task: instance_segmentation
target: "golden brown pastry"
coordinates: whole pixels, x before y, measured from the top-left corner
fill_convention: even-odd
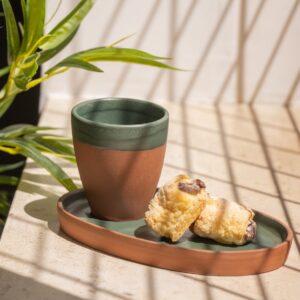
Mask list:
[[[154,197],[150,202],[149,209],[145,214],[145,221],[155,232],[162,236],[169,238],[174,242],[180,239],[180,238],[189,227],[196,219],[199,215],[204,206],[208,196],[205,190],[205,184],[199,179],[194,180],[185,175],[178,175],[158,190]]]
[[[234,202],[219,198],[210,197],[206,202],[205,206],[201,211],[196,221],[191,228],[194,233],[200,236],[209,238],[224,244],[229,244],[242,245],[254,238],[256,233],[256,223],[253,221],[254,213],[251,209],[245,207]]]

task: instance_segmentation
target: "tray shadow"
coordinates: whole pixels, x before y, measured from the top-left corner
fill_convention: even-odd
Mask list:
[[[184,234],[178,241],[174,242],[173,242],[168,238],[162,237],[157,234],[146,225],[144,225],[139,227],[134,231],[134,235],[135,237],[147,240],[161,243],[165,243],[171,245],[179,245],[183,243],[193,242],[194,243],[199,243],[207,245],[207,249],[209,249],[213,246],[221,245],[219,243],[214,241],[210,239],[200,237],[196,235],[189,230],[187,230]],[[233,248],[237,248],[239,246],[233,245],[222,245],[225,247]]]

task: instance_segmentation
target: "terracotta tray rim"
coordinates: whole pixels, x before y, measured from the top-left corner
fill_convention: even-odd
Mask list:
[[[191,251],[197,253],[201,252],[208,253],[212,253],[216,252],[221,254],[230,255],[248,254],[264,252],[268,250],[276,250],[287,246],[291,244],[293,236],[292,231],[288,225],[281,221],[269,215],[256,210],[253,211],[256,212],[270,219],[275,221],[284,227],[287,231],[287,235],[286,239],[279,244],[273,247],[268,247],[256,249],[244,250],[239,250],[231,251],[233,250],[223,251],[224,250],[219,251],[202,249],[194,249],[190,248],[176,247],[176,245],[171,245],[163,244],[153,241],[132,236],[113,230],[111,230],[96,224],[90,223],[76,216],[64,209],[62,204],[63,200],[73,194],[83,191],[83,189],[77,189],[77,190],[69,192],[65,194],[60,197],[57,203],[57,207],[61,213],[75,220],[79,223],[84,223],[89,226],[93,227],[94,229],[104,231],[111,234],[117,236],[115,237],[120,237],[128,239],[132,239],[137,241],[152,245],[158,245],[165,248],[175,247],[179,249],[183,252],[185,251],[189,252]]]

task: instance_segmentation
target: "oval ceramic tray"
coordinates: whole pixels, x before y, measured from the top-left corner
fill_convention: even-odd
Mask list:
[[[223,245],[208,239],[201,238],[188,231],[178,242],[174,243],[153,233],[145,224],[144,219],[130,221],[119,222],[95,219],[91,216],[89,206],[83,190],[82,189],[66,194],[59,199],[58,204],[59,221],[62,229],[69,236],[86,245],[109,254],[133,261],[157,267],[183,272],[211,275],[248,275],[271,271],[283,265],[286,259],[291,245],[292,236],[291,229],[277,220],[259,212],[256,212],[255,220],[257,224],[257,235],[255,240],[243,246],[233,246]]]

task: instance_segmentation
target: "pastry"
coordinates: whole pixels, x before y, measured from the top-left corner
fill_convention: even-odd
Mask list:
[[[254,213],[251,209],[245,207],[234,202],[219,198],[210,197],[206,200],[205,205],[194,224],[191,226],[191,230],[197,235],[215,240],[216,241],[225,244],[243,245],[254,238],[256,233],[256,223],[253,221]]]
[[[205,188],[205,184],[199,179],[194,180],[185,175],[178,175],[158,190],[154,197],[150,202],[149,209],[145,214],[145,221],[152,230],[161,236],[169,238],[174,242],[180,239],[180,238],[184,233],[200,214],[202,209],[204,208],[205,202],[208,198]]]

